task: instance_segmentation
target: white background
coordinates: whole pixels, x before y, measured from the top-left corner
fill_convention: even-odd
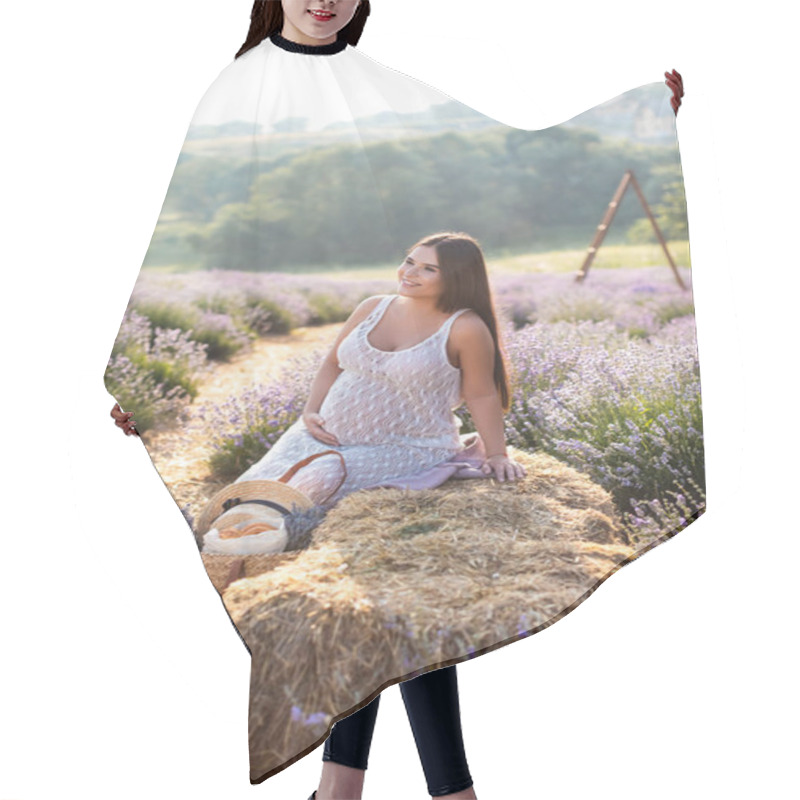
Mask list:
[[[504,123],[532,129],[549,127],[677,68],[686,81],[678,128],[688,203],[703,394],[709,511],[688,529],[619,572],[559,623],[526,640],[458,666],[463,728],[470,767],[481,799],[797,798],[796,610],[797,518],[796,330],[790,317],[797,309],[796,90],[788,56],[795,29],[779,2],[553,2],[377,0],[359,47],[378,61],[424,81]],[[44,1],[6,5],[2,27],[4,240],[2,444],[5,465],[0,591],[0,800],[169,798],[305,800],[318,783],[323,747],[260,785],[249,784],[247,721],[250,660],[204,570],[191,534],[140,440],[122,435],[108,415],[113,402],[102,384],[106,361],[152,234],[192,114],[204,92],[245,40],[251,0],[140,0],[134,3]],[[425,784],[398,687],[383,692],[363,798],[427,798]]]

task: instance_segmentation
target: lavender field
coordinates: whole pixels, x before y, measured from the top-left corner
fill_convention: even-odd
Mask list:
[[[679,270],[689,290],[679,288],[667,265],[592,270],[584,284],[575,283],[572,272],[492,275],[492,286],[511,372],[513,399],[505,421],[508,445],[527,451],[544,451],[582,471],[610,492],[633,538],[643,541],[685,527],[704,505],[703,443],[700,388],[690,269]],[[278,379],[254,381],[220,403],[195,405],[198,385],[230,358],[246,359],[254,341],[312,326],[330,326],[330,343],[359,301],[374,294],[396,292],[395,280],[326,278],[278,273],[236,273],[214,270],[179,274],[150,273],[138,282],[110,361],[108,377],[122,406],[134,409],[140,431],[195,427],[211,440],[207,472],[219,481],[231,481],[262,456],[301,413],[314,375],[329,346],[303,348],[280,365]],[[466,405],[455,412],[464,422],[463,433],[474,430]],[[171,296],[168,306],[156,298]]]

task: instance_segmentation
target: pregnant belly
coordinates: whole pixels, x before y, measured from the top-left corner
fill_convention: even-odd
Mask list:
[[[414,415],[413,423],[408,421],[411,415],[402,412],[408,401],[399,394],[387,390],[385,386],[376,394],[374,385],[365,391],[359,384],[357,375],[347,380],[344,372],[331,387],[318,412],[323,419],[322,427],[337,437],[340,445],[387,444],[400,444],[418,447],[452,448],[459,444],[457,419],[448,411],[449,419],[438,419],[434,414]]]
[[[402,425],[397,413],[392,413],[392,408],[396,409],[398,404],[397,400],[382,393],[380,398],[376,396],[374,386],[364,387],[358,375],[349,375],[345,372],[340,375],[329,390],[320,408],[319,414],[323,419],[323,428],[337,437],[341,445],[372,444],[385,443],[393,439],[393,434],[403,434]]]
[[[320,409],[320,415],[323,419],[322,426],[326,431],[335,435],[341,445],[367,444],[385,441],[390,431],[379,427],[374,417],[362,409],[361,413],[353,404],[347,404],[330,402],[326,399]]]
[[[359,405],[364,406],[355,398],[364,397],[344,374],[338,377],[329,390],[319,409],[319,413],[323,420],[322,427],[337,438],[342,445],[363,444],[369,441],[368,428],[363,414],[359,415],[358,409]]]

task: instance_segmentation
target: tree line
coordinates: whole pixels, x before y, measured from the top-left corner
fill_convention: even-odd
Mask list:
[[[586,246],[626,168],[633,169],[649,202],[661,215],[667,237],[685,235],[686,216],[678,153],[674,146],[646,145],[623,139],[606,138],[591,130],[558,126],[539,131],[501,128],[465,133],[449,132],[411,138],[316,148],[266,161],[244,158],[194,155],[179,159],[144,265],[180,264],[188,268],[282,271],[305,266],[355,266],[392,261],[420,236],[441,229],[463,230],[477,237],[487,250],[517,252],[528,250]],[[629,229],[646,239],[642,208],[632,192],[627,192],[608,235],[609,243]]]

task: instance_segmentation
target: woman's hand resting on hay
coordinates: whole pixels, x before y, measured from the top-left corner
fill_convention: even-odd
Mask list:
[[[123,430],[126,435],[133,435],[140,436],[139,432],[135,429],[135,422],[131,419],[134,412],[122,412],[119,403],[115,403],[110,414],[115,420],[115,424]]]
[[[503,482],[508,478],[509,481],[513,481],[526,475],[526,471],[523,465],[504,455],[496,455],[486,458],[481,469],[488,476],[493,470],[498,481]]]
[[[329,445],[339,445],[339,441],[335,435],[325,430],[324,427],[325,422],[319,413],[304,413],[302,417],[304,424],[311,435],[318,440]]]

